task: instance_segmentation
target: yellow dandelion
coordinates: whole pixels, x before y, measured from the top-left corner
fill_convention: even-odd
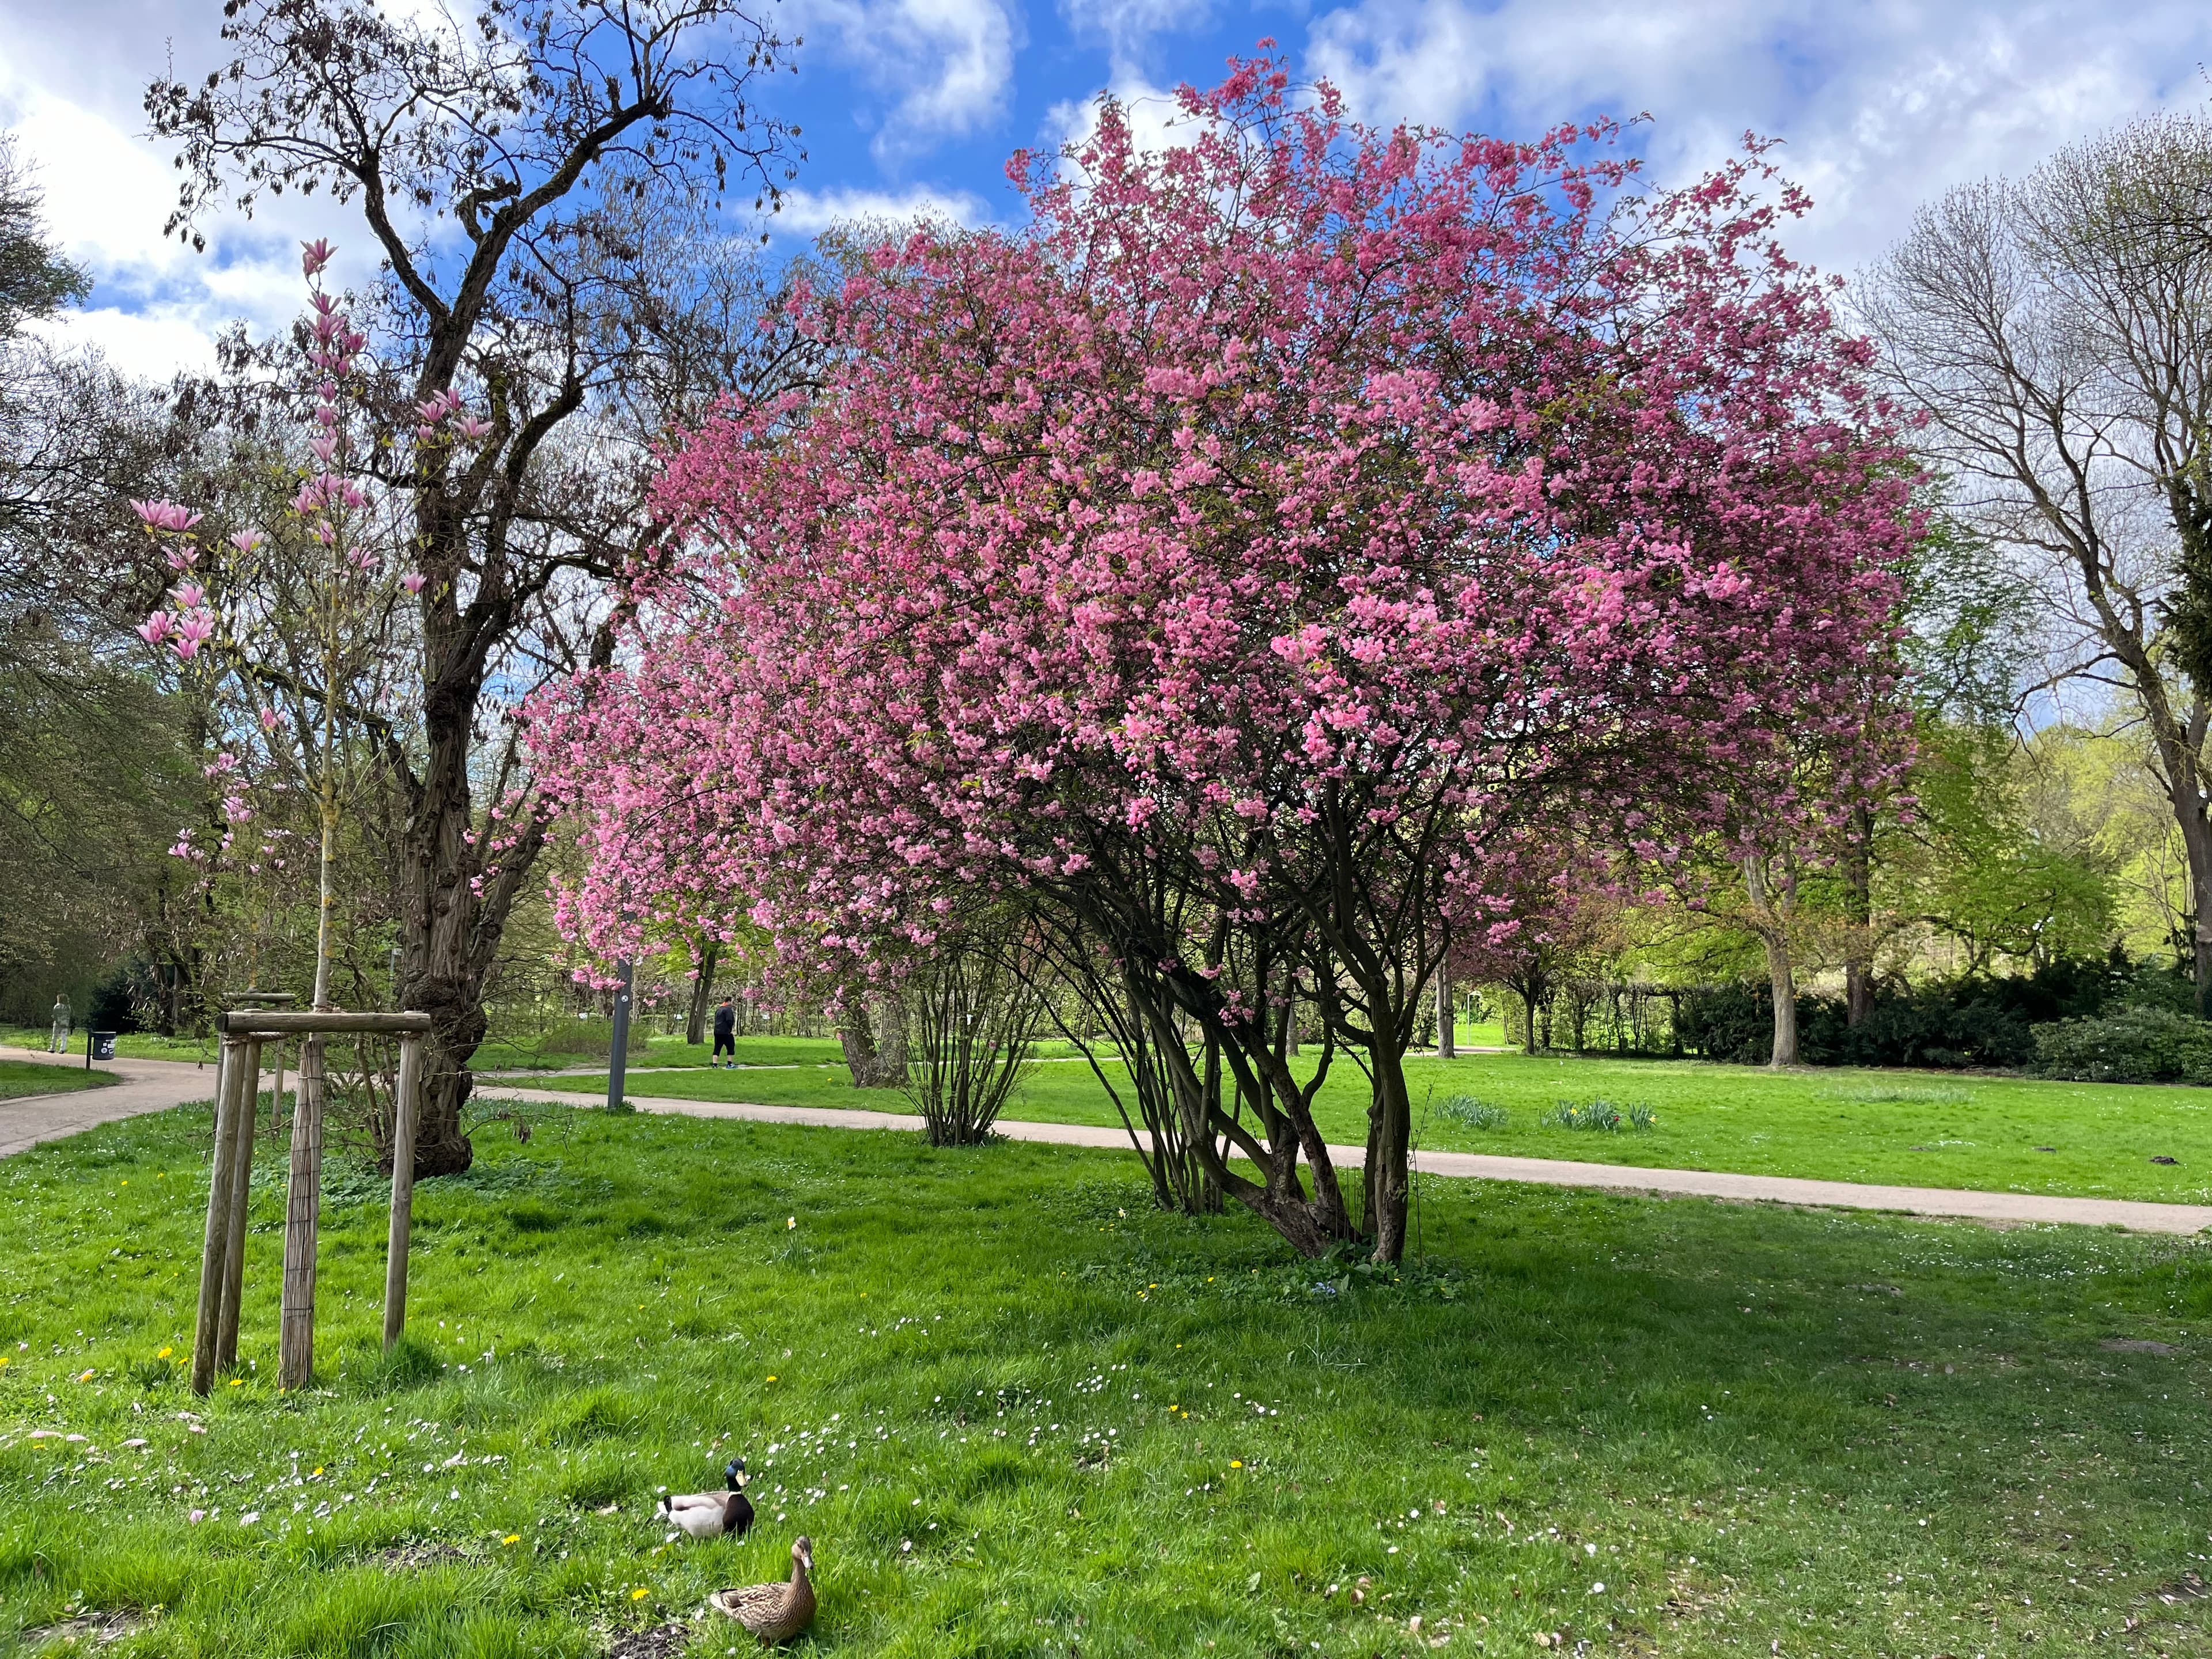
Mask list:
[[[313,1477],[319,1477],[325,1473],[324,1466],[317,1466],[313,1472]]]
[[[9,1356],[0,1355],[0,1367],[6,1367],[10,1362]]]
[[[766,1376],[766,1382],[774,1383],[778,1380],[775,1375],[771,1374]]]
[[[234,1378],[229,1381],[229,1386],[233,1388],[242,1387],[242,1379]]]
[[[157,1358],[166,1359],[172,1357],[173,1351],[173,1346],[165,1346],[157,1352]]]
[[[505,1536],[501,1540],[503,1545],[511,1546],[520,1541],[520,1534],[511,1534]]]
[[[646,1599],[650,1594],[649,1589],[641,1587],[632,1590],[630,1598],[634,1602]]]
[[[1245,1466],[1241,1460],[1232,1460],[1230,1467],[1233,1469],[1240,1469]]]

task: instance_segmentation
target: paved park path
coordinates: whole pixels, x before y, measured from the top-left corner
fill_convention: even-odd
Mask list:
[[[1961,1218],[2000,1224],[2058,1223],[2118,1227],[2141,1232],[2191,1236],[2212,1228],[2212,1206],[1833,1182],[1769,1176],[1669,1170],[1443,1152],[1423,1152],[1415,1160],[1421,1171],[1440,1176],[1512,1181],[1638,1193]],[[124,1079],[118,1085],[67,1093],[0,1100],[0,1158],[123,1118],[211,1097],[215,1068],[182,1062],[118,1059],[98,1066]],[[634,1097],[642,1112],[848,1129],[916,1131],[918,1117],[860,1109],[781,1106]],[[1119,1127],[1002,1120],[997,1129],[1009,1139],[1127,1151],[1128,1138]],[[569,1106],[585,1103],[578,1095],[480,1082],[478,1097]],[[1331,1156],[1343,1168],[1364,1162],[1361,1146],[1331,1146]],[[0,1058],[67,1060],[28,1051],[0,1048]]]

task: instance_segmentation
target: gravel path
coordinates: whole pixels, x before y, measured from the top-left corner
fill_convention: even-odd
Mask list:
[[[1590,1188],[1969,1218],[1997,1224],[2075,1224],[2184,1236],[2212,1230],[2212,1206],[1966,1190],[1864,1184],[1767,1176],[1670,1170],[1443,1152],[1424,1152],[1416,1159],[1421,1171],[1439,1176],[1514,1181]],[[212,1097],[216,1068],[191,1063],[118,1058],[97,1066],[123,1079],[112,1086],[0,1101],[0,1158],[117,1120]],[[639,1109],[648,1113],[854,1129],[915,1131],[917,1118],[870,1110],[639,1097]],[[1126,1151],[1128,1137],[1118,1127],[1003,1120],[998,1130],[1010,1139]],[[480,1082],[478,1097],[571,1105],[586,1103],[579,1096]],[[0,1048],[0,1056],[82,1066],[82,1060]],[[1361,1146],[1331,1146],[1331,1156],[1344,1168],[1364,1162]]]

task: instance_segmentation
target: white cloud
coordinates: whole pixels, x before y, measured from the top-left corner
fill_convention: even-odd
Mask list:
[[[106,307],[72,312],[33,327],[40,335],[64,347],[88,347],[98,351],[118,371],[156,381],[166,381],[179,371],[208,372],[216,367],[215,336],[224,319],[196,308],[159,305],[132,313]]]
[[[1118,77],[1107,92],[1122,105],[1134,148],[1139,155],[1156,155],[1176,144],[1188,142],[1188,135],[1180,131],[1186,118],[1173,93],[1133,76]],[[1099,112],[1099,94],[1089,98],[1060,101],[1048,107],[1042,125],[1042,140],[1048,149],[1084,145],[1096,134]]]
[[[787,191],[773,223],[778,231],[810,237],[836,225],[857,222],[904,223],[926,219],[972,228],[988,222],[991,216],[982,200],[967,191],[942,191],[924,186],[896,193],[869,190]]]
[[[1103,40],[1108,47],[1115,82],[1138,78],[1147,66],[1148,48],[1155,37],[1173,32],[1201,30],[1212,22],[1212,8],[1207,0],[1060,0],[1060,12],[1079,37]]]
[[[1875,257],[1903,230],[1915,205],[1956,182],[2027,167],[2057,145],[2154,106],[2203,96],[2193,66],[2212,48],[2212,12],[2161,0],[2126,10],[2086,0],[2023,7],[2001,0],[1837,6],[1826,0],[1690,0],[1668,6],[1641,0],[1597,0],[1567,15],[1542,0],[1478,6],[1463,0],[1365,0],[1318,18],[1310,34],[1307,69],[1339,84],[1364,119],[1412,120],[1522,134],[1596,112],[1657,118],[1648,141],[1654,177],[1678,182],[1727,155],[1747,128],[1784,140],[1781,167],[1815,197],[1816,213],[1790,234],[1791,246],[1830,268],[1847,270]]]
[[[26,28],[10,40],[11,53],[0,59],[0,123],[43,198],[43,219],[53,240],[94,279],[87,309],[63,314],[42,330],[50,339],[96,347],[118,368],[156,380],[214,366],[216,336],[239,319],[261,334],[285,326],[305,301],[296,242],[301,235],[325,234],[331,215],[325,198],[273,199],[254,221],[225,214],[210,222],[204,252],[162,235],[162,225],[176,202],[177,176],[166,148],[143,137],[144,115],[126,101],[140,91],[138,79],[105,54],[87,55],[67,36],[43,40]],[[373,264],[365,245],[341,254],[343,273],[358,282]]]
[[[881,161],[927,149],[936,139],[969,133],[1000,114],[1012,77],[1018,30],[1016,17],[1001,0],[800,0],[799,15],[811,36],[828,30],[840,55],[898,98],[877,130],[873,148]]]

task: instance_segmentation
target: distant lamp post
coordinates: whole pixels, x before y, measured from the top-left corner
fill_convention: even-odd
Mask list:
[[[623,1101],[626,1076],[626,1059],[634,984],[634,963],[627,956],[618,962],[619,987],[614,1000],[607,1107],[611,1110],[619,1110]]]

